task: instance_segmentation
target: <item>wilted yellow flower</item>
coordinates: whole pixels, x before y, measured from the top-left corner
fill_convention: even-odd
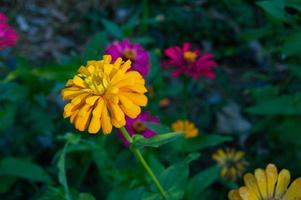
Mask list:
[[[179,120],[175,122],[171,125],[171,127],[173,130],[174,131],[183,131],[184,133],[185,138],[193,138],[197,136],[198,136],[199,132],[197,128],[195,127],[194,123],[191,122],[187,120]]]
[[[229,179],[233,181],[237,179],[236,178],[241,176],[247,164],[243,157],[244,157],[244,152],[242,151],[235,151],[234,149],[230,149],[222,150],[224,149],[220,149],[212,155],[213,160],[215,160],[221,168],[221,176],[225,178]]]
[[[245,186],[238,188],[240,189],[232,190],[228,193],[228,198],[231,200],[291,200],[301,200],[301,177],[298,178],[289,185],[290,181],[290,172],[285,169],[281,170],[279,174],[277,169],[274,164],[268,164],[265,170],[263,169],[256,169],[254,175],[250,173],[244,174],[244,180]]]
[[[93,134],[98,132],[101,127],[104,134],[110,134],[113,125],[118,128],[125,126],[125,115],[131,118],[136,118],[141,111],[140,106],[145,106],[147,103],[147,97],[143,94],[148,91],[145,87],[145,82],[142,76],[137,71],[127,71],[131,66],[131,61],[129,60],[125,62],[119,57],[114,63],[111,63],[112,59],[110,55],[104,55],[103,60],[95,61],[88,61],[86,66],[81,66],[78,71],[78,74],[68,81],[61,93],[64,100],[69,100],[64,109],[64,118],[70,117],[70,122],[74,124],[76,129],[83,131],[88,129],[88,132]]]

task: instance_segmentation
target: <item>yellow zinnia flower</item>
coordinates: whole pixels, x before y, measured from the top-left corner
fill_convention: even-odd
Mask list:
[[[230,180],[235,181],[237,177],[241,176],[247,164],[247,162],[243,159],[244,155],[244,151],[235,151],[234,149],[230,149],[222,150],[224,149],[220,149],[212,155],[213,160],[215,160],[221,168],[221,176]]]
[[[263,169],[256,169],[254,175],[250,173],[244,174],[244,180],[245,186],[238,188],[240,189],[232,190],[228,193],[228,198],[231,200],[301,200],[301,177],[298,178],[289,185],[290,181],[290,172],[285,169],[281,170],[279,174],[277,169],[274,164],[268,164],[265,170]]]
[[[101,61],[88,61],[86,66],[81,66],[78,71],[78,74],[68,81],[61,93],[64,100],[69,100],[69,102],[64,108],[64,118],[70,117],[70,122],[74,124],[76,129],[83,131],[88,128],[88,132],[93,134],[98,132],[101,127],[104,134],[110,134],[113,125],[118,128],[125,126],[125,115],[131,118],[136,118],[141,111],[140,106],[145,106],[147,103],[147,97],[143,94],[148,91],[145,87],[145,82],[142,76],[136,71],[128,71],[131,66],[131,61],[129,60],[125,62],[120,57],[113,63],[111,63],[112,59],[110,55],[105,55]]]
[[[179,120],[175,122],[171,125],[171,127],[173,130],[174,131],[183,131],[184,133],[185,138],[193,138],[197,136],[198,136],[199,133],[197,128],[195,127],[194,123],[191,122],[187,120]]]

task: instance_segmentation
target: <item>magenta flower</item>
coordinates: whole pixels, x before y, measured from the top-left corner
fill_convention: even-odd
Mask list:
[[[139,71],[142,76],[146,76],[148,74],[149,70],[149,56],[147,52],[142,48],[140,44],[133,44],[127,39],[125,39],[125,40],[112,43],[105,51],[106,54],[110,54],[114,62],[118,57],[122,57],[124,61],[125,60],[131,60],[132,62],[132,66],[131,70]]]
[[[195,79],[197,79],[201,76],[203,76],[210,79],[214,79],[215,77],[215,73],[213,70],[216,66],[217,68],[217,64],[213,59],[213,54],[209,53],[204,53],[206,54],[200,55],[200,50],[191,50],[190,47],[190,43],[187,42],[183,44],[182,48],[178,46],[172,47],[165,49],[164,53],[169,59],[170,60],[164,61],[162,66],[165,67],[174,69],[174,70],[172,74],[175,78],[176,77],[182,74],[190,75],[191,76]]]
[[[150,138],[155,135],[156,135],[156,133],[146,127],[144,123],[147,122],[151,122],[158,123],[159,121],[160,120],[156,117],[152,117],[148,112],[141,112],[138,116],[137,118],[133,119],[126,117],[126,123],[125,127],[131,136],[135,134],[140,134],[145,138]],[[120,131],[118,129],[118,137],[120,138],[124,145],[128,147],[129,145],[129,144]]]
[[[5,48],[13,46],[16,42],[18,38],[17,34],[16,33],[12,27],[7,24],[7,18],[4,13],[0,13],[0,50],[1,50]]]

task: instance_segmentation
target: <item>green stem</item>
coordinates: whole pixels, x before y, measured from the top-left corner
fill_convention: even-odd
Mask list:
[[[184,114],[184,120],[187,120],[188,116],[187,111],[188,113],[188,87],[187,89],[188,85],[187,83],[188,81],[186,75],[183,79],[183,90],[184,102],[183,106]]]
[[[144,168],[147,172],[151,179],[154,183],[164,199],[167,199],[167,196],[165,191],[161,184],[155,175],[150,167],[145,160],[139,149],[133,145],[132,150],[136,157],[143,166]],[[127,141],[131,144],[133,143],[133,139],[132,138],[124,127],[121,127],[120,130]]]

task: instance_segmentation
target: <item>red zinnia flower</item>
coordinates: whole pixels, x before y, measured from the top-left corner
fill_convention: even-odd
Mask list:
[[[18,37],[17,34],[12,27],[7,24],[7,18],[5,14],[0,12],[0,50],[4,49],[5,48],[13,46],[16,42]]]
[[[180,76],[178,75],[184,74],[189,75],[196,79],[197,79],[201,76],[205,76],[205,77],[210,79],[214,79],[215,75],[213,68],[217,67],[217,63],[213,60],[213,54],[209,53],[204,53],[206,54],[200,55],[200,50],[194,50],[190,49],[190,43],[187,42],[183,44],[182,48],[178,46],[172,47],[165,49],[164,54],[170,59],[164,62],[163,63],[163,67],[169,67],[174,69],[174,70],[172,74],[174,77]]]

